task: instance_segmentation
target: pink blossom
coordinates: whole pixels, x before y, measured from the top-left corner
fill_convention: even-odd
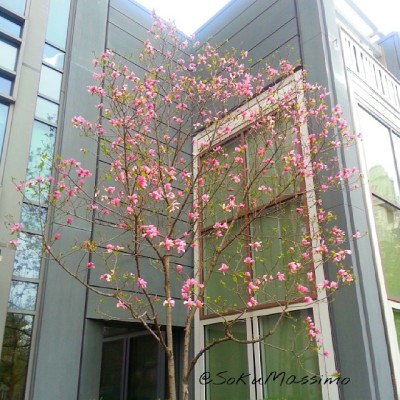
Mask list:
[[[258,251],[261,247],[262,242],[261,241],[257,241],[253,243],[250,243],[249,246],[253,248],[256,251]]]
[[[304,296],[304,300],[303,298],[304,302],[305,302],[309,304],[313,302],[313,299],[311,297],[307,296],[305,298]]]
[[[297,287],[297,291],[301,292],[302,293],[308,293],[309,291],[309,290],[306,286],[299,284]]]
[[[160,246],[165,247],[166,250],[169,251],[170,251],[170,250],[174,245],[174,241],[170,239],[167,236],[164,241],[160,243]]]
[[[10,240],[9,243],[9,244],[15,248],[17,248],[20,244],[20,242],[16,239],[12,239],[14,240]]]
[[[293,273],[300,270],[301,268],[301,264],[299,263],[294,262],[290,262],[289,264],[288,262],[288,267],[291,273]]]
[[[251,257],[247,257],[243,260],[246,264],[250,265],[254,263],[254,261]]]
[[[176,267],[177,272],[180,273],[182,272],[183,268],[183,266],[178,264]]]
[[[357,239],[361,238],[361,234],[358,230],[353,234],[353,238]]]
[[[116,305],[117,308],[123,309],[127,309],[127,306],[125,302],[119,299],[118,300],[118,301]]]
[[[11,234],[19,233],[23,228],[23,224],[21,223],[15,223],[11,225],[10,224],[9,229]]]
[[[138,278],[137,283],[138,286],[142,289],[146,289],[147,287],[147,282],[142,278]]]
[[[166,307],[166,306],[169,307],[174,307],[175,305],[175,300],[173,300],[173,299],[169,297],[170,298],[168,298],[163,302],[163,306]]]
[[[222,263],[221,267],[217,270],[220,272],[224,275],[225,275],[225,273],[229,268],[229,266],[223,263]]]
[[[94,269],[95,268],[95,264],[92,262],[88,262],[86,265],[88,269]]]
[[[110,282],[112,277],[111,275],[106,273],[107,274],[101,274],[100,277],[101,280],[107,280],[105,281]]]
[[[207,203],[209,201],[210,197],[208,194],[203,194],[201,197],[202,201],[205,203]]]
[[[145,177],[141,175],[139,175],[138,178],[138,186],[141,188],[146,188],[147,186],[147,181]]]
[[[72,217],[71,217],[67,217],[66,219],[66,223],[70,225],[71,223],[72,225],[73,219]]]
[[[252,307],[257,305],[258,304],[257,300],[253,297],[250,297],[249,301],[247,303],[248,307]]]
[[[61,233],[56,233],[54,236],[54,240],[59,240],[61,235],[59,234]]]
[[[280,281],[284,281],[285,279],[285,274],[280,272],[277,272],[276,274],[276,278]]]

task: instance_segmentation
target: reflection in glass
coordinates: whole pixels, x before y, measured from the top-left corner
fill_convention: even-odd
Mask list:
[[[41,255],[40,257],[42,246],[41,237],[37,235],[33,235],[21,232],[19,236],[18,240],[20,244],[17,248],[13,269],[13,276],[17,277],[32,278],[39,278]]]
[[[394,309],[393,309],[395,325],[397,336],[397,340],[399,348],[400,351],[400,310]]]
[[[374,196],[373,197],[373,207],[377,234],[385,279],[386,287],[389,298],[392,297],[400,299],[400,281],[399,277],[400,271],[400,266],[399,262],[400,258],[400,210]]]
[[[400,204],[399,200],[399,189],[392,147],[390,137],[390,133],[389,129],[361,108],[359,108],[359,112],[361,131],[363,138],[363,145],[368,172],[368,178],[370,187],[372,192],[386,199]]]
[[[208,314],[217,312],[221,312],[234,309],[239,309],[245,307],[248,300],[247,289],[243,283],[243,277],[240,278],[246,270],[246,266],[243,261],[246,257],[245,238],[245,234],[239,235],[239,226],[243,226],[243,221],[239,221],[239,225],[233,227],[228,234],[227,240],[230,240],[237,235],[238,237],[219,255],[213,272],[208,282],[206,282],[206,296],[209,297],[208,303],[209,307],[205,310]],[[216,238],[213,230],[211,233],[203,237],[203,251],[202,256],[203,278],[204,283],[210,268],[210,264],[217,248],[220,244]],[[218,270],[224,262],[230,268],[224,275]]]
[[[26,180],[31,180],[38,176],[44,177],[48,177],[51,175],[53,154],[54,152],[54,144],[56,132],[56,128],[38,121],[34,121],[29,158],[26,175]],[[47,182],[40,185],[40,194],[33,190],[38,187],[25,189],[25,195],[28,200],[42,204],[47,201],[49,186],[48,182]]]
[[[46,219],[47,215],[47,211],[45,208],[37,206],[24,203],[22,206],[21,217],[21,221],[25,229],[31,231],[41,233],[43,232]]]
[[[206,354],[206,371],[209,372],[211,377],[217,381],[222,381],[216,374],[225,371],[222,375],[222,379],[228,379],[231,377],[239,377],[243,374],[248,374],[248,360],[247,353],[248,345],[230,341],[226,341],[211,348]],[[207,391],[206,396],[207,400],[220,399],[241,400],[249,398],[249,389],[250,383],[248,377],[243,379],[247,384],[237,384],[227,385],[229,384],[216,385],[210,384],[205,386]],[[205,326],[205,331],[206,345],[225,336],[223,323]],[[239,321],[232,326],[231,331],[232,335],[237,339],[242,340],[246,340],[246,325],[245,321]]]
[[[58,105],[50,101],[44,99],[40,97],[37,98],[37,103],[36,107],[35,114],[36,117],[48,122],[52,124],[57,124],[58,110]]]
[[[44,47],[44,51],[43,58],[44,62],[45,62],[57,68],[62,69],[64,65],[64,57],[65,53],[62,51],[46,43]]]
[[[54,99],[58,101],[60,97],[61,85],[62,75],[61,73],[50,68],[44,65],[42,65],[39,87],[39,93],[48,97]]]
[[[5,104],[1,103],[0,104],[0,158],[1,160],[1,155],[3,144],[6,127],[8,114],[9,106]]]
[[[1,53],[0,62],[0,67],[14,71],[15,71],[17,59],[18,51],[18,47],[14,44],[7,40],[2,38],[0,38],[0,55]]]
[[[0,93],[3,94],[7,95],[11,95],[12,90],[13,80],[4,76],[1,76],[0,74]]]
[[[65,49],[69,16],[70,0],[51,0],[49,14],[48,19],[48,23],[46,35],[46,40],[58,47],[62,49]]]
[[[18,14],[23,15],[25,11],[26,0],[0,0],[0,5],[7,9],[8,9]]]
[[[155,339],[149,335],[145,335],[132,338],[130,342],[129,365],[128,380],[128,399],[136,400],[151,400],[160,398],[160,393],[157,392],[160,388],[160,384],[159,380],[163,381],[162,377],[159,373],[159,355],[160,349]]]
[[[0,14],[0,31],[4,32],[12,36],[18,37],[19,38],[21,37],[22,29],[21,25],[18,22],[3,14]]]
[[[305,376],[311,377],[315,375],[319,376],[318,356],[317,352],[311,349],[306,349],[310,342],[303,322],[310,313],[307,309],[293,312],[282,320],[273,334],[260,343],[261,348],[262,366],[262,375],[265,381],[272,372],[276,371],[278,375],[282,371],[287,379],[293,374],[299,380]],[[313,400],[317,400],[322,399],[321,387],[318,385],[302,384],[285,384],[281,385],[281,377],[274,380],[271,377],[264,386],[264,398],[294,400],[302,399]],[[279,314],[262,317],[259,319],[260,323],[260,334],[264,335],[273,329],[279,318]]]
[[[12,280],[11,284],[8,304],[8,308],[12,309],[27,310],[31,311],[35,310],[36,303],[37,289],[38,285],[35,283],[19,281]]]
[[[122,388],[123,367],[124,355],[123,353],[124,349],[124,339],[119,340],[104,342],[103,346],[101,370],[100,391],[100,398],[106,400],[120,400]]]
[[[268,208],[251,224],[251,240],[254,242],[258,241],[262,242],[262,246],[260,250],[251,254],[255,260],[255,276],[274,275],[279,272],[283,272],[287,270],[287,264],[294,259],[300,259],[301,252],[299,246],[295,244],[300,243],[300,239],[306,232],[306,226],[305,219],[299,216],[296,212],[296,207],[300,207],[300,201],[287,201],[279,204],[275,207]],[[286,274],[287,279],[284,286],[282,282],[276,279],[264,286],[257,294],[257,300],[260,302],[272,302],[289,298],[294,299],[298,298],[299,294],[296,288],[299,281],[306,282],[306,274],[309,270],[305,264],[302,269],[296,274]],[[289,250],[292,248],[296,249],[294,253]]]
[[[0,370],[0,399],[13,400],[23,400],[24,398],[26,377],[30,350],[33,320],[33,316],[13,313],[8,313],[7,316],[2,349],[1,353]]]

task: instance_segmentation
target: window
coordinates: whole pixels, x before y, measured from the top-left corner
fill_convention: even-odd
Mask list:
[[[57,124],[58,112],[59,107],[57,104],[47,100],[40,97],[38,97],[37,100],[35,115],[38,118],[46,122],[53,124]]]
[[[39,88],[39,92],[40,94],[58,101],[60,96],[62,75],[61,73],[55,70],[44,65],[42,67]]]
[[[61,49],[65,49],[69,16],[70,0],[52,0],[50,3],[50,7],[46,37],[47,41]]]
[[[2,13],[0,13],[0,31],[1,31],[11,36],[18,37],[16,38],[21,38],[22,32],[22,27],[20,23],[12,18]]]
[[[13,83],[13,79],[10,78],[5,75],[1,74],[0,75],[0,94],[7,95],[11,95],[12,91]]]
[[[11,71],[15,71],[17,62],[18,52],[18,46],[10,41],[4,38],[0,37],[0,54],[2,55],[0,59],[0,68],[3,68]]]
[[[0,6],[2,6],[18,14],[23,15],[25,11],[26,1],[27,0],[0,0]]]
[[[138,332],[135,334],[126,335],[123,337],[119,336],[105,339],[103,346],[100,387],[100,397],[104,400],[126,400],[130,399],[153,400],[159,398],[164,398],[165,366],[164,354],[153,337],[142,332]],[[115,328],[115,333],[123,329]]]
[[[43,61],[48,64],[54,67],[59,69],[63,69],[65,53],[64,55],[64,52],[46,43],[44,47]]]
[[[209,178],[206,172],[206,181],[211,182],[203,188],[203,193],[212,193],[203,215],[202,240],[202,257],[203,281],[208,281],[206,294],[214,303],[213,310],[207,308],[206,313],[221,313],[229,303],[235,309],[246,307],[248,296],[243,288],[243,274],[248,271],[257,276],[275,276],[286,269],[289,262],[301,259],[300,239],[307,235],[306,217],[299,216],[297,210],[303,207],[303,197],[300,177],[284,172],[282,157],[293,148],[293,135],[288,122],[280,121],[277,115],[276,124],[269,129],[244,130],[237,136],[224,143],[217,145],[203,156],[201,161],[206,171],[210,171]],[[263,286],[255,295],[257,302],[275,304],[280,301],[294,301],[299,298],[296,282],[303,281],[312,267],[311,263],[303,262],[306,266],[297,274],[293,275],[293,282],[288,279],[285,286],[278,280]],[[221,242],[215,236],[214,224],[223,221],[231,225],[228,240],[233,242],[218,255],[217,259],[213,258]],[[236,203],[243,203],[240,218],[234,219],[234,213],[228,214],[220,206],[234,197]],[[221,280],[221,276],[215,265],[229,265],[229,274],[233,278]],[[242,260],[249,257],[255,261],[246,268]],[[269,147],[261,154],[258,148],[264,148],[267,140],[272,140]],[[263,242],[260,249],[251,246],[256,242]],[[263,164],[263,160],[275,160],[268,162]],[[209,270],[215,270],[210,275]]]
[[[29,358],[32,333],[33,316],[13,313],[8,313],[7,316],[0,362],[0,399],[24,400],[25,384]]]
[[[372,200],[377,234],[380,250],[387,292],[389,299],[400,302],[400,281],[398,277],[400,270],[400,224],[399,169],[400,165],[399,150],[400,138],[393,132],[361,107],[359,107],[359,116],[361,131],[363,135],[363,146],[368,175],[369,185],[372,195]]]

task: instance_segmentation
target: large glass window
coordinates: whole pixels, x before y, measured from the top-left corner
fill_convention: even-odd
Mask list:
[[[21,24],[17,21],[4,14],[0,13],[0,31],[4,31],[3,32],[16,37],[20,38],[22,33],[22,28]]]
[[[41,237],[37,235],[33,235],[25,233],[20,233],[18,238],[19,244],[16,253],[15,260],[13,268],[13,276],[17,277],[26,278],[31,278],[38,279],[39,277],[41,257],[42,243]]]
[[[20,281],[12,280],[11,285],[9,296],[8,308],[14,310],[26,310],[33,311],[35,310],[37,293],[37,284],[35,283]]]
[[[58,112],[59,107],[57,104],[47,100],[40,97],[38,97],[36,106],[35,115],[36,117],[41,119],[52,124],[57,124]]]
[[[322,399],[321,389],[317,385],[303,384],[288,384],[290,375],[296,377],[296,382],[299,382],[305,375],[310,381],[313,376],[319,376],[318,356],[316,351],[310,348],[310,342],[305,332],[304,320],[311,313],[307,310],[301,310],[289,313],[282,319],[275,332],[261,343],[261,353],[262,375],[264,379],[264,398],[273,399],[283,398],[287,400],[295,400],[299,399],[316,400]],[[263,316],[259,319],[260,329],[260,334],[263,336],[274,329],[274,327],[278,320],[279,315]],[[272,378],[267,380],[268,376]]]
[[[42,65],[39,88],[39,93],[43,95],[58,101],[60,96],[62,75],[61,73],[55,70],[44,65]]]
[[[248,345],[230,341],[226,341],[213,347],[207,352],[206,359],[206,369],[203,382],[206,388],[207,399],[228,399],[237,400],[248,399],[249,395],[249,377],[244,378],[244,384],[228,384],[228,379],[238,377],[249,374],[248,359]],[[207,345],[225,336],[224,326],[221,322],[220,324],[212,324],[205,327],[205,336]],[[246,321],[239,321],[233,325],[231,332],[237,340],[247,340],[246,327]]]
[[[57,68],[62,69],[64,64],[64,59],[65,55],[64,52],[48,44],[45,44],[44,48],[43,61]]]
[[[15,44],[5,39],[0,37],[0,55],[1,53],[0,62],[0,67],[3,68],[13,71],[15,71],[16,67],[18,52],[18,46]]]
[[[0,5],[18,14],[23,15],[25,11],[26,1],[27,0],[0,0]]]
[[[0,94],[9,95],[11,95],[12,91],[13,81],[12,79],[4,75],[0,75]]]
[[[68,22],[69,18],[70,0],[52,0],[50,4],[50,9],[49,13],[47,31],[46,36],[46,40],[58,47],[62,49],[66,48],[65,47],[67,34]]]
[[[29,315],[17,314],[8,312],[7,316],[2,349],[1,353],[0,370],[0,399],[19,400],[24,400],[25,384],[30,351],[32,331],[33,317]]]

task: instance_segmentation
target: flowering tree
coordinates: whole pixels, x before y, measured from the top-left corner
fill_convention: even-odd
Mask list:
[[[330,111],[325,101],[327,93],[317,85],[307,83],[305,72],[281,60],[279,70],[265,65],[251,72],[246,52],[221,55],[211,44],[190,46],[180,39],[174,27],[165,25],[157,18],[151,30],[153,43],[147,39],[139,59],[147,71],[140,76],[125,65],[109,50],[93,61],[95,85],[88,87],[88,93],[99,98],[99,119],[93,123],[78,115],[72,120],[73,125],[98,144],[98,154],[90,155],[84,148],[81,162],[75,159],[56,159],[54,166],[55,177],[37,176],[16,186],[25,197],[39,199],[52,207],[55,219],[62,222],[63,228],[43,236],[43,256],[56,261],[67,272],[93,292],[114,299],[115,306],[143,325],[164,349],[168,365],[168,399],[176,399],[175,362],[173,348],[173,313],[185,313],[184,345],[181,387],[182,399],[187,399],[189,378],[197,361],[211,347],[228,340],[249,343],[232,335],[232,326],[240,317],[257,307],[279,305],[282,315],[268,335],[272,334],[292,303],[314,303],[354,279],[345,260],[349,252],[345,232],[335,225],[335,216],[323,208],[321,193],[348,185],[357,172],[338,164],[338,148],[349,145],[355,138],[349,134],[338,105]],[[194,319],[206,315],[218,315],[225,325],[225,336],[207,344],[195,354],[190,353],[190,344]],[[64,227],[77,225],[80,220],[91,221],[98,234],[70,249],[62,249]],[[305,322],[311,346],[318,348],[319,333],[309,316]],[[85,156],[99,158],[93,196],[93,172],[85,168]],[[337,280],[323,280],[322,267],[337,268]],[[90,285],[87,276],[89,272],[103,282],[103,287]],[[24,229],[19,222],[9,225],[13,235]],[[237,315],[234,319],[223,319],[227,313]],[[129,259],[129,270],[120,266]],[[251,341],[265,340],[265,335]],[[44,161],[42,171],[49,170]]]

